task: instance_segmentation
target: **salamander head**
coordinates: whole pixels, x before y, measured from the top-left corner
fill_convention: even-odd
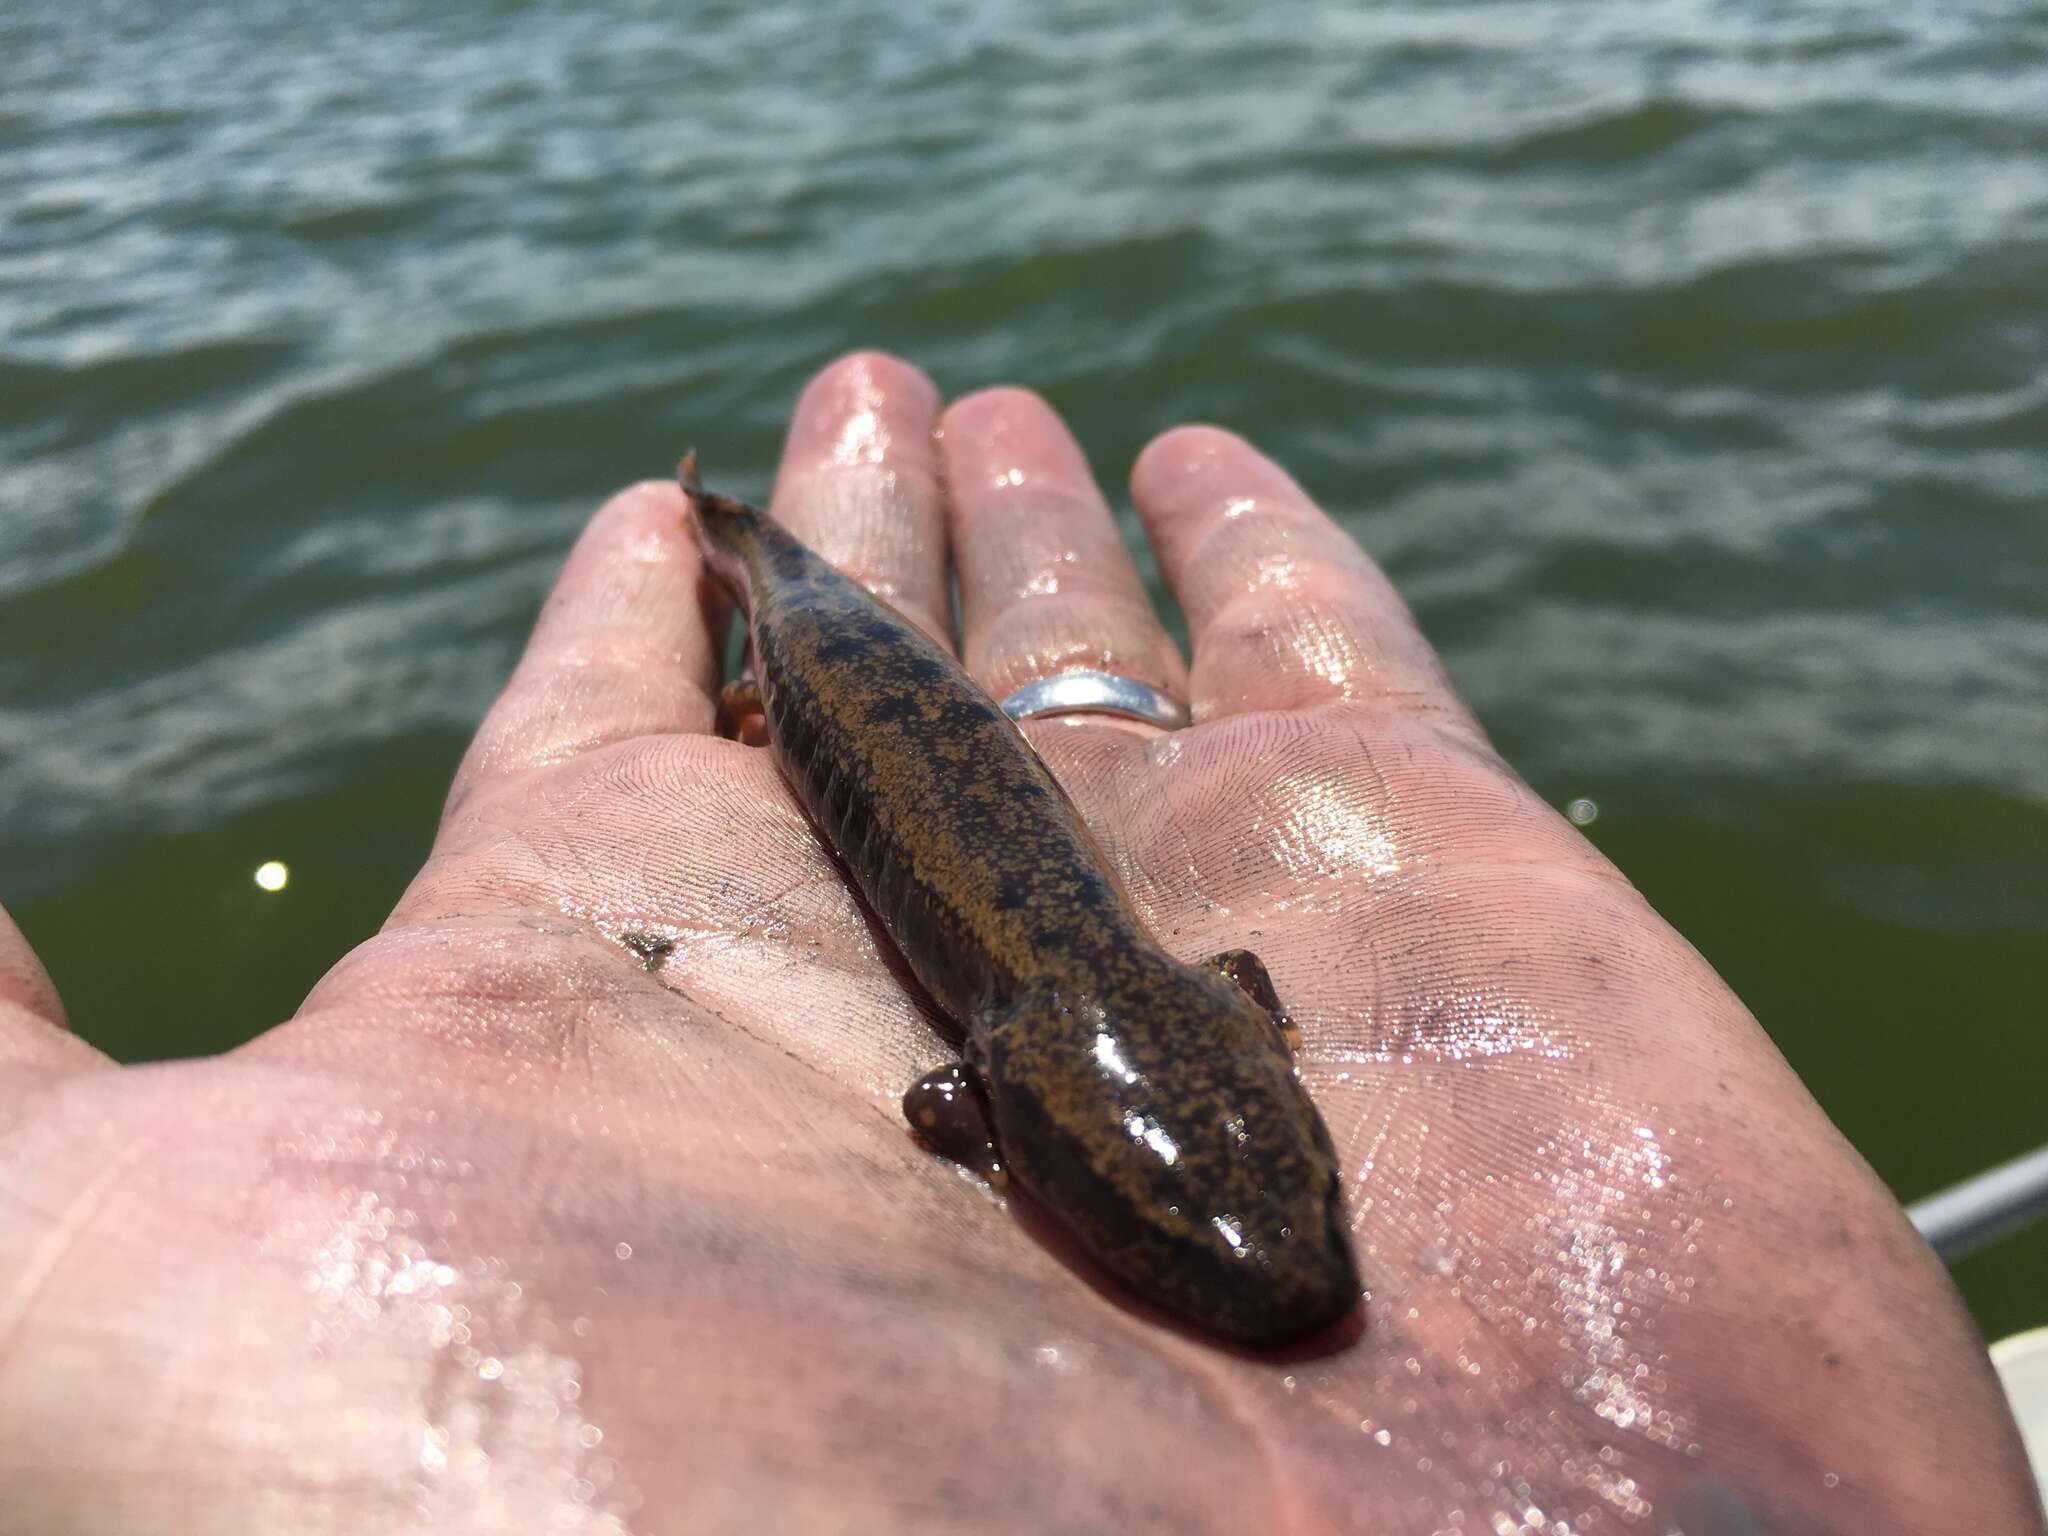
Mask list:
[[[1337,1166],[1329,1136],[1268,1016],[1223,977],[1161,958],[1090,998],[1033,995],[991,1027],[987,1076],[996,1132],[1011,1174],[1110,1270],[1147,1298],[1207,1329],[1251,1345],[1270,1346],[1319,1331],[1353,1311],[1362,1294],[1348,1237]]]

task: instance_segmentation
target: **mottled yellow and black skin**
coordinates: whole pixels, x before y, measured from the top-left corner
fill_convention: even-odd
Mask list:
[[[1206,968],[1173,960],[1139,926],[1075,809],[1016,727],[940,647],[752,507],[701,491],[686,460],[693,527],[711,569],[746,610],[763,711],[779,766],[923,985],[963,1028],[965,1068],[933,1074],[906,1096],[906,1109],[932,1142],[964,1159],[999,1165],[1111,1272],[1153,1303],[1234,1341],[1268,1346],[1316,1332],[1352,1312],[1360,1298],[1331,1140],[1297,1076],[1267,984],[1262,966],[1241,950]]]

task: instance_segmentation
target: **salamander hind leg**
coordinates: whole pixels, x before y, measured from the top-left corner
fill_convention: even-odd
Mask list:
[[[905,1094],[902,1103],[905,1116],[914,1130],[934,1151],[980,1175],[998,1188],[1007,1183],[1007,1173],[995,1136],[984,1087],[964,1064],[955,1062],[924,1075]]]
[[[1218,954],[1207,962],[1208,966],[1236,984],[1242,992],[1270,1016],[1290,1052],[1299,1050],[1302,1038],[1300,1030],[1281,1003],[1266,967],[1255,953],[1247,949],[1233,949]]]
[[[717,725],[721,733],[750,745],[763,745],[767,739],[764,700],[755,674],[748,672],[723,685],[717,703]]]

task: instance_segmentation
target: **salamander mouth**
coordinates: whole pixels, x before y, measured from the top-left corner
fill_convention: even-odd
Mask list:
[[[1286,1345],[1322,1332],[1356,1311],[1361,1291],[1349,1245],[1337,1231],[1294,1239],[1266,1248],[1267,1263],[1235,1259],[1219,1251],[1209,1264],[1189,1263],[1184,1269],[1188,1282],[1175,1288],[1183,1298],[1179,1311],[1204,1327],[1255,1349]]]

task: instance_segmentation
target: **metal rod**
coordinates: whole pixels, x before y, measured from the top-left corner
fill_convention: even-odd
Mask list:
[[[1944,1261],[1950,1262],[2015,1231],[2048,1214],[2048,1146],[2044,1146],[1908,1206],[1908,1217]]]

